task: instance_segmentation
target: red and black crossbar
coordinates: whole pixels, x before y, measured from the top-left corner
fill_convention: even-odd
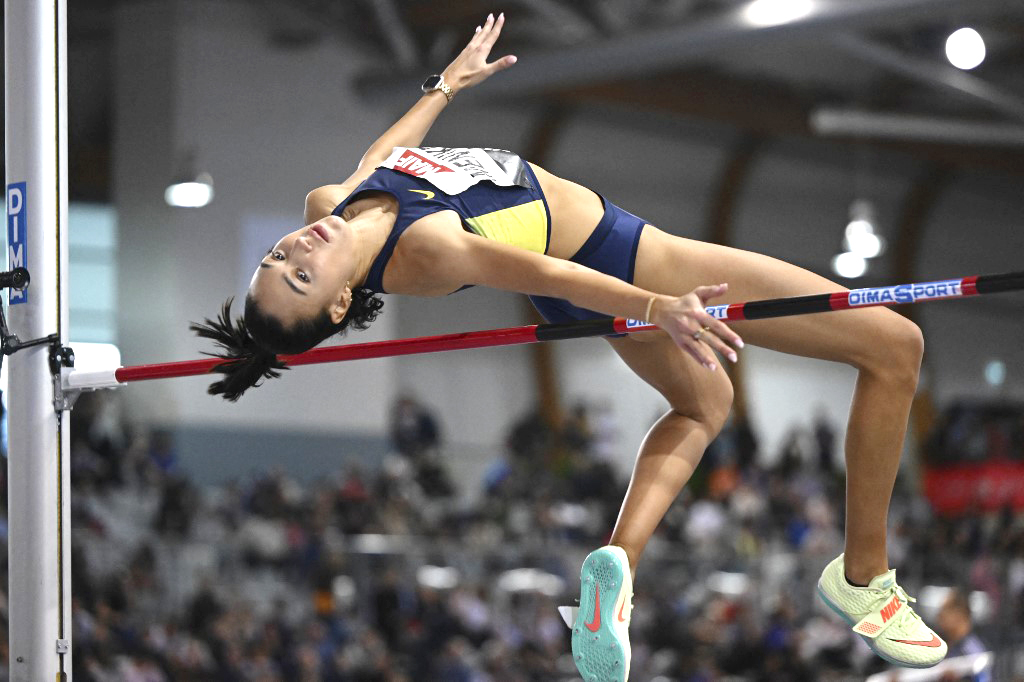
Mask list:
[[[602,318],[578,322],[535,325],[318,348],[296,355],[280,356],[287,365],[294,366],[541,342],[600,336],[654,330],[655,326],[646,322],[621,318]],[[1024,271],[919,283],[712,306],[706,309],[710,315],[725,321],[752,320],[879,306],[906,304],[1020,290],[1024,290]],[[224,361],[215,358],[124,367],[109,372],[71,373],[67,387],[100,388],[126,382],[207,374]]]

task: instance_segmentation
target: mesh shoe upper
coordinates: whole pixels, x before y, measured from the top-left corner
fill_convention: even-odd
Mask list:
[[[825,568],[818,584],[819,592],[826,603],[849,623],[881,657],[892,663],[909,667],[930,667],[941,661],[946,656],[947,644],[927,626],[910,605],[914,600],[897,584],[894,569],[873,578],[867,587],[851,586],[845,578],[844,556],[840,555]]]

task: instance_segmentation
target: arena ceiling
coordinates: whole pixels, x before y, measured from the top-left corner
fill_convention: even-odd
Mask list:
[[[783,0],[791,16],[759,19],[755,5],[773,0],[510,0],[504,3],[487,0],[249,0],[254,12],[265,21],[267,41],[285,50],[318,41],[342,41],[365,52],[373,66],[359,78],[359,91],[367,98],[388,98],[395,84],[420,81],[426,64],[444,64],[486,13],[504,11],[509,18],[498,54],[516,53],[520,62],[495,85],[468,94],[481,100],[504,98],[546,103],[564,109],[596,102],[651,109],[721,124],[759,136],[799,136],[854,140],[898,149],[945,167],[982,167],[1015,174],[1024,173],[1024,0]],[[99,201],[109,198],[111,127],[114,0],[69,1],[69,93],[71,193],[74,198]],[[943,45],[949,32],[965,25],[977,29],[986,40],[987,58],[977,69],[963,72],[946,62]],[[218,0],[176,0],[199,4]]]

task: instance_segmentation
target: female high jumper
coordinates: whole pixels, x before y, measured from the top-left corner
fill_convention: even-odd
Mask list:
[[[312,190],[305,199],[305,226],[284,236],[259,264],[246,295],[243,319],[231,322],[229,300],[217,320],[192,327],[224,348],[223,378],[209,389],[231,400],[283,368],[275,355],[301,353],[350,326],[364,330],[381,309],[381,293],[442,297],[472,284],[525,293],[550,323],[613,316],[651,321],[663,331],[606,339],[625,364],[664,396],[672,408],[654,425],[642,443],[609,545],[591,552],[582,566],[580,606],[572,633],[573,657],[585,681],[627,680],[630,656],[628,635],[634,574],[645,545],[726,420],[734,393],[715,353],[736,362],[742,332],[748,342],[783,352],[846,363],[858,369],[846,438],[847,488],[845,552],[825,567],[818,584],[819,595],[886,661],[907,667],[930,667],[945,657],[947,645],[919,618],[886,562],[886,519],[923,351],[921,330],[905,318],[884,308],[734,323],[735,331],[703,310],[711,298],[723,303],[831,292],[842,288],[815,274],[767,256],[666,234],[588,189],[499,150],[418,147],[437,117],[457,93],[516,63],[513,55],[486,63],[505,19],[491,16],[443,73],[426,79],[421,99],[370,147],[348,179]]]

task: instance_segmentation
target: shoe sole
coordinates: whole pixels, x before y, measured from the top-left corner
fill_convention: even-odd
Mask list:
[[[597,550],[587,557],[581,570],[581,584],[580,605],[572,632],[572,651],[575,664],[585,682],[625,682],[627,678],[630,653],[628,639],[617,632],[615,610],[620,601],[624,580],[631,578],[623,573],[623,565],[611,551]],[[595,613],[595,599],[599,588],[601,597],[599,613],[600,625],[595,633],[587,627],[588,617],[593,624]]]
[[[931,668],[938,664],[942,659],[933,663],[918,664],[899,661],[892,658],[879,650],[875,645],[872,639],[856,633],[871,649],[875,654],[890,664],[902,667],[921,669]],[[826,595],[819,580],[817,586],[817,590],[820,597],[826,605],[852,627],[858,622],[853,620]]]

